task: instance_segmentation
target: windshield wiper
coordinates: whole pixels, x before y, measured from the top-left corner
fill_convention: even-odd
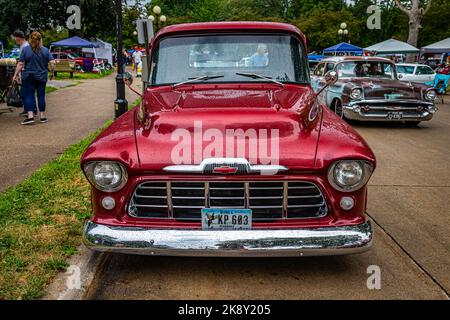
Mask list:
[[[238,75],[248,77],[255,79],[262,79],[270,81],[279,85],[283,87],[284,87],[284,84],[278,81],[273,79],[270,77],[254,73],[241,73],[239,72],[235,74]]]
[[[188,80],[181,82],[173,84],[172,87],[174,88],[181,85],[186,84],[193,82],[200,81],[205,81],[218,78],[222,78],[225,76],[223,75],[206,75],[202,76],[193,78],[189,78]]]

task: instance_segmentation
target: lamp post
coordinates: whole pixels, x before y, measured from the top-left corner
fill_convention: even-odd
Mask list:
[[[347,25],[345,22],[340,24],[340,29],[338,30],[338,34],[341,36],[343,41],[345,42],[345,40],[348,36],[348,32]]]
[[[163,24],[167,21],[167,17],[165,15],[161,15],[161,9],[158,5],[154,6],[152,10],[154,15],[150,15],[149,18],[155,25],[155,32],[157,32],[158,31],[160,27],[160,23]]]
[[[123,45],[122,22],[122,0],[115,0],[116,17],[117,41],[117,63],[116,88],[117,96],[114,103],[115,107],[115,117],[116,119],[126,112],[128,108],[128,102],[125,95],[125,84],[124,77],[125,67],[123,61]]]

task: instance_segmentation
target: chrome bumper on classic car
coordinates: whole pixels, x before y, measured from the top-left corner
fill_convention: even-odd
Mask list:
[[[117,227],[102,225],[89,221],[85,224],[84,233],[84,243],[90,248],[97,251],[152,255],[185,256],[262,257],[278,256],[283,257],[332,255],[351,254],[363,252],[369,249],[372,244],[373,232],[371,220],[359,225],[334,227],[280,230],[211,231],[194,230],[156,229],[129,227]]]
[[[351,120],[368,121],[424,121],[431,120],[437,109],[432,102],[416,100],[360,100],[358,101],[353,101],[348,104],[343,106],[343,113],[346,118]],[[397,119],[394,117],[388,118],[393,113],[402,113],[401,118]]]

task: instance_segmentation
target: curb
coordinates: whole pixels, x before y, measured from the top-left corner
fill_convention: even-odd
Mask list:
[[[64,274],[63,272],[58,274],[46,289],[46,293],[42,300],[83,300],[86,296],[97,275],[101,270],[104,263],[108,255],[103,253],[95,252],[90,250],[83,245],[78,248],[78,253],[70,258],[68,261],[69,266]]]

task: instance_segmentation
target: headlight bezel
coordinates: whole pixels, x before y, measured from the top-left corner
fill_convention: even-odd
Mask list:
[[[437,97],[437,93],[436,92],[433,88],[430,88],[425,91],[424,96],[425,100],[432,102],[434,102],[435,101]],[[430,98],[428,95],[431,93],[433,93],[433,98]]]
[[[350,98],[353,100],[361,100],[363,97],[363,92],[362,88],[358,87],[354,87],[356,88],[351,89],[350,94]],[[359,92],[355,97],[354,93],[358,92]]]
[[[343,192],[354,192],[360,189],[365,185],[366,185],[370,178],[373,172],[374,167],[372,163],[368,161],[364,160],[344,159],[346,160],[340,160],[336,161],[329,167],[328,172],[328,180],[331,186],[338,191]],[[336,178],[335,170],[337,166],[343,163],[349,163],[354,162],[358,164],[361,168],[362,172],[360,180],[356,183],[351,185],[344,185],[338,182]]]
[[[106,160],[104,161],[93,161],[89,162],[84,165],[84,172],[87,178],[91,184],[97,189],[104,192],[110,193],[119,191],[124,188],[124,187],[128,181],[128,173],[126,167],[121,163],[117,161],[110,161]],[[117,166],[121,175],[119,181],[115,184],[110,186],[106,186],[98,183],[95,178],[94,171],[95,173],[95,168],[100,165],[106,165]]]

